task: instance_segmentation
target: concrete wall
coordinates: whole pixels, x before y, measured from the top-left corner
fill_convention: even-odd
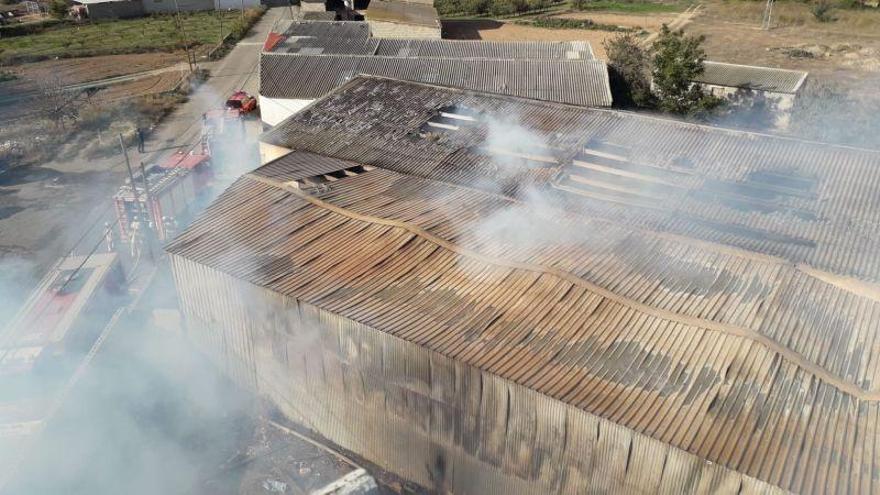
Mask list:
[[[413,39],[441,39],[441,29],[439,25],[431,27],[380,21],[368,20],[373,37]]]
[[[174,0],[143,0],[143,8],[146,13],[172,13],[176,11]],[[214,0],[177,0],[177,4],[181,11],[191,11],[214,10]]]
[[[296,99],[270,98],[259,95],[259,102],[261,117],[264,124],[271,126],[276,125],[297,112],[315,100],[307,99]]]
[[[96,3],[87,5],[89,18],[95,20],[121,18],[131,18],[143,16],[144,12],[143,3],[139,0],[128,0],[122,1]]]
[[[260,141],[259,145],[260,159],[260,164],[264,165],[281,157],[291,152],[291,149],[267,143]]]
[[[255,8],[259,7],[261,3],[260,0],[214,0],[214,8],[218,10],[240,10],[243,4],[244,9],[251,8]]]
[[[302,1],[304,2],[300,2],[300,12],[322,12],[326,11],[326,6],[324,2],[308,2]]]
[[[416,345],[285,296],[255,286],[171,254],[171,261],[189,338],[235,381],[266,396],[290,419],[382,467],[440,493],[495,495],[565,493],[669,493],[776,494],[780,490],[568,405]]]

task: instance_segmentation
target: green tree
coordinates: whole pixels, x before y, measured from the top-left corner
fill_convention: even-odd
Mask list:
[[[63,19],[67,17],[69,10],[69,6],[66,1],[62,0],[53,0],[49,5],[50,14],[54,17],[58,19]]]
[[[650,78],[650,55],[641,45],[638,37],[633,33],[622,33],[604,41],[603,45],[607,54],[613,99],[616,105],[626,108],[636,107],[651,108],[657,104],[651,91]]]
[[[701,36],[686,36],[683,31],[673,31],[663,24],[659,37],[653,44],[654,54],[652,72],[654,87],[659,109],[665,112],[701,120],[707,118],[723,104],[722,100],[704,92],[700,86],[693,83],[704,70],[705,53],[702,47],[705,38]]]

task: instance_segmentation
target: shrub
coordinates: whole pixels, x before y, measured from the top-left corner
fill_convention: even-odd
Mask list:
[[[520,21],[516,23],[521,24],[532,25],[539,27],[557,29],[582,29],[615,32],[626,32],[633,31],[629,28],[621,27],[616,25],[596,23],[589,19],[575,19],[544,17],[538,17],[531,21]]]
[[[704,70],[705,53],[702,47],[704,36],[686,36],[683,31],[672,31],[663,24],[660,35],[653,45],[654,52],[652,73],[659,109],[665,112],[700,120],[704,119],[724,103],[721,99],[705,93],[700,86],[693,83]]]
[[[39,22],[23,23],[0,26],[0,38],[5,38],[19,36],[24,36],[39,33],[63,24],[66,22],[59,19],[53,19],[49,18]]]
[[[625,33],[606,40],[603,44],[607,54],[614,104],[623,107],[636,107],[649,108],[654,106],[655,102],[651,91],[649,77],[649,54],[641,47],[639,38],[634,33]]]
[[[49,11],[52,16],[57,19],[65,19],[68,15],[69,7],[66,1],[62,0],[53,0],[49,5]]]
[[[834,20],[831,13],[833,8],[831,4],[826,0],[820,0],[811,7],[811,12],[817,21],[822,22],[830,22]]]

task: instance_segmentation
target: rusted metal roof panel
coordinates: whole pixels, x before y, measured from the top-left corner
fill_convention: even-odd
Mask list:
[[[488,92],[588,106],[611,106],[611,97],[607,68],[603,62],[594,60],[543,60],[457,59],[363,56],[298,56],[283,54],[262,54],[261,59],[260,95],[273,98],[313,99],[321,96],[358,75],[366,74]]]
[[[581,222],[582,231],[597,233],[563,243],[553,241],[526,251],[499,235],[478,237],[485,221],[514,205],[509,199],[380,170],[353,177],[314,198],[254,174],[240,180],[169,248],[171,252],[423,346],[651,436],[703,458],[795,491],[826,491],[858,483],[878,467],[873,459],[854,466],[847,459],[862,445],[859,436],[837,437],[844,432],[876,427],[876,397],[819,362],[748,329],[679,310],[698,301],[748,312],[736,298],[757,296],[745,285],[762,271],[742,265],[750,260],[729,256],[717,266],[741,264],[727,279],[714,284],[723,298],[690,288],[688,280],[698,276],[700,262],[676,250],[690,249],[707,261],[722,254],[683,242],[678,248],[668,246],[679,274],[658,264],[655,275],[634,260],[627,262],[618,245],[640,237],[632,231],[600,236],[609,229],[572,216],[564,222]],[[620,264],[630,281],[599,285],[591,281],[603,264],[610,267]],[[779,274],[762,273],[785,291],[803,290]],[[653,265],[657,254],[648,235],[648,249],[636,249],[648,265]],[[644,287],[652,287],[657,302],[646,302]],[[809,409],[811,414],[789,413]]]
[[[807,72],[774,68],[753,66],[707,61],[704,64],[704,71],[695,81],[702,83],[730,87],[793,94],[799,90],[807,76]]]

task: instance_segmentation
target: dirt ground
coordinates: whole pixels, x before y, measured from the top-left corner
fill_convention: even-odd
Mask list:
[[[506,22],[492,20],[462,21],[443,21],[444,38],[457,39],[480,39],[492,41],[586,41],[590,43],[596,56],[602,60],[606,56],[603,45],[605,40],[618,34],[610,31],[579,29],[556,29],[527,26]],[[608,24],[638,30],[645,36],[658,32],[663,24],[673,23],[678,14],[655,13],[645,14],[634,14],[611,12],[596,12],[570,12],[558,14],[552,17],[583,20],[588,18],[598,24]]]
[[[65,84],[75,84],[152,70],[175,65],[185,61],[183,53],[146,53],[143,54],[116,55],[52,60],[13,66],[7,69],[20,77],[37,80],[48,77],[58,78]]]
[[[704,46],[710,59],[734,63],[804,70],[810,72],[810,77],[832,81],[851,93],[879,100],[876,88],[880,87],[880,10],[834,10],[832,15],[838,20],[827,23],[820,23],[814,20],[809,12],[809,5],[794,2],[777,4],[773,28],[767,31],[760,29],[763,7],[757,2],[713,2],[704,3],[704,10],[685,29],[688,33],[704,35],[706,39]]]
[[[128,82],[109,86],[98,91],[94,98],[103,101],[113,101],[151,94],[161,93],[174,90],[186,74],[186,71],[171,71],[146,77]]]
[[[491,41],[586,41],[590,43],[597,57],[604,58],[605,54],[602,45],[603,41],[614,34],[606,31],[575,29],[556,29],[540,28],[490,20],[481,20],[477,21],[443,21],[443,28],[444,38],[455,39],[479,39]]]

